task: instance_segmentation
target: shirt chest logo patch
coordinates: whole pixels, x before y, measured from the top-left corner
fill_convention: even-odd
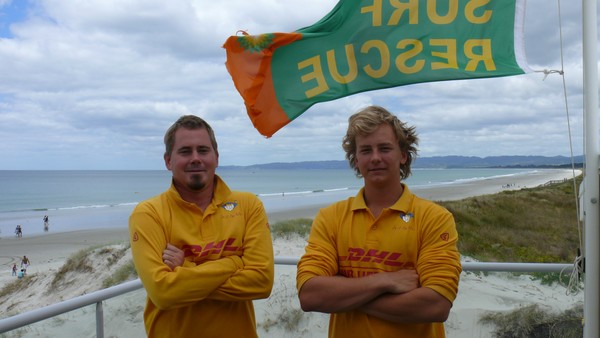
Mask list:
[[[400,216],[402,220],[406,223],[410,222],[410,220],[414,217],[413,213],[401,213]]]
[[[224,209],[227,211],[233,211],[237,206],[238,205],[237,202],[227,202],[223,204],[222,207]]]

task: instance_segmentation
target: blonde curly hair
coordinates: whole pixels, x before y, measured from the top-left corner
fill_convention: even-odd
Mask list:
[[[414,126],[409,126],[401,121],[394,115],[384,108],[379,106],[369,106],[350,116],[347,132],[342,141],[342,146],[346,154],[345,156],[349,163],[350,167],[354,170],[357,177],[362,177],[359,170],[356,165],[356,137],[359,135],[368,135],[372,133],[382,124],[387,124],[391,126],[394,132],[401,151],[407,155],[407,161],[399,166],[401,179],[405,179],[409,177],[411,173],[411,166],[412,162],[417,156],[417,151],[418,139]]]

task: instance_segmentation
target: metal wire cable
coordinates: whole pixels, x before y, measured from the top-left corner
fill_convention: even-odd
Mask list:
[[[579,242],[579,247],[574,262],[574,268],[570,276],[568,284],[566,286],[566,293],[576,293],[580,291],[579,285],[581,273],[583,272],[583,264],[584,258],[581,254],[580,248],[583,248],[582,224],[580,217],[579,195],[575,178],[575,162],[574,158],[572,137],[570,120],[570,116],[564,69],[563,38],[560,0],[557,0],[559,28],[560,54],[561,69],[560,74],[562,79],[567,125],[570,150],[571,163],[571,167],[573,175],[573,187],[576,210],[576,218]],[[563,280],[560,277],[559,280]]]
[[[541,70],[534,70],[534,72],[544,73],[543,81],[551,74],[556,74],[560,75],[562,80],[563,94],[565,106],[566,118],[570,152],[573,188],[576,210],[576,221],[578,234],[579,246],[574,262],[574,268],[571,273],[567,285],[562,282],[563,272],[560,273],[559,282],[565,286],[567,294],[579,292],[580,277],[583,272],[585,251],[582,255],[581,249],[583,246],[583,236],[582,232],[583,226],[580,217],[580,212],[579,193],[576,181],[575,168],[575,162],[573,150],[572,134],[571,130],[570,115],[564,68],[563,39],[562,24],[561,1],[557,0],[558,12],[558,17],[560,52],[560,70],[547,69]],[[584,166],[584,172],[587,170]]]

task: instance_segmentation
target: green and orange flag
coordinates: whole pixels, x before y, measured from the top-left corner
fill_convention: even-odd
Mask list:
[[[530,72],[525,60],[522,36],[525,0],[341,0],[329,14],[313,25],[291,33],[271,33],[256,35],[243,34],[229,37],[224,45],[227,56],[226,65],[236,87],[243,99],[249,116],[256,129],[263,135],[269,137],[296,118],[316,103],[328,101],[365,91],[425,82],[515,75]]]

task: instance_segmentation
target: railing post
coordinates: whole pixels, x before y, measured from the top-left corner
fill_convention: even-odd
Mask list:
[[[100,301],[96,303],[96,337],[99,338],[104,338],[104,331],[103,310],[103,305],[102,301]]]

